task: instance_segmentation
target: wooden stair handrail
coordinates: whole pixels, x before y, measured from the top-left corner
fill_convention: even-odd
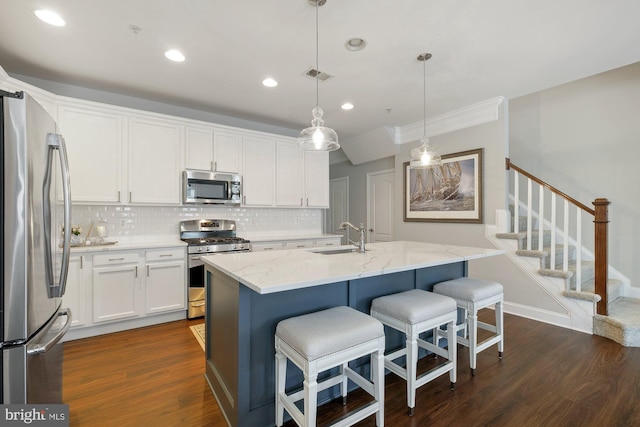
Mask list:
[[[596,313],[602,315],[608,315],[607,283],[608,279],[608,205],[611,203],[605,198],[597,198],[593,203],[595,209],[590,208],[540,179],[512,163],[509,158],[506,158],[506,170],[512,169],[563,198],[577,207],[593,216],[595,225],[594,234],[594,292],[601,297],[596,306]]]
[[[595,217],[595,210],[590,208],[561,191],[538,178],[514,164],[510,162],[510,158],[506,158],[506,168],[507,170],[511,169],[515,170],[533,181],[555,193],[559,195],[571,203]]]

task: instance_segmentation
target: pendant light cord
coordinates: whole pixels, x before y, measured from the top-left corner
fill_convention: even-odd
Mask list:
[[[318,17],[319,13],[318,9],[320,8],[319,0],[317,0],[316,3],[316,60],[316,78],[315,76],[316,82],[316,107],[320,106],[319,105],[319,81],[318,77],[320,72],[319,69],[319,21]]]
[[[426,58],[423,62],[423,84],[424,82],[423,89],[423,111],[424,115],[423,126],[423,135],[426,139]]]

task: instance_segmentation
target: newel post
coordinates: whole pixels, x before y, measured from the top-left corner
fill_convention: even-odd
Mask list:
[[[605,198],[598,198],[593,203],[595,210],[594,222],[595,226],[594,246],[595,258],[594,262],[595,266],[595,293],[600,295],[601,299],[597,304],[597,314],[604,315],[608,314],[607,284],[608,278],[608,222],[608,205],[611,203]]]

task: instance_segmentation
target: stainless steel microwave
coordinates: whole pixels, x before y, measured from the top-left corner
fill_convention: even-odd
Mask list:
[[[183,204],[219,204],[240,205],[242,198],[242,176],[234,173],[216,172],[201,170],[188,169],[183,172]]]

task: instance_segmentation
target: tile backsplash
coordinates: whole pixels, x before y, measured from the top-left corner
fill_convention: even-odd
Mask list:
[[[237,236],[251,238],[305,235],[316,235],[322,233],[323,209],[298,209],[194,206],[120,206],[98,205],[73,205],[72,210],[72,224],[82,226],[85,234],[89,232],[91,224],[103,219],[107,221],[108,237],[115,239],[126,240],[139,238],[178,237],[178,223],[183,220],[204,218],[217,219],[231,219],[236,221]]]

